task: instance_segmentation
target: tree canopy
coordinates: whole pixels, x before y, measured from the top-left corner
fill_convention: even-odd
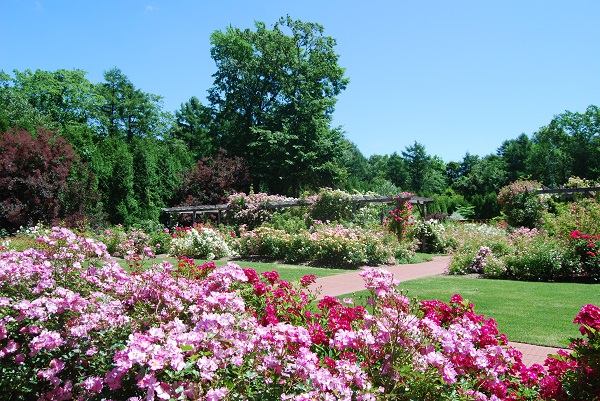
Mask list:
[[[295,196],[306,192],[315,193],[322,187],[392,195],[407,191],[437,199],[433,211],[451,214],[459,208],[472,211],[474,217],[488,218],[499,214],[498,189],[517,180],[534,180],[553,188],[575,176],[591,181],[600,179],[600,109],[592,104],[583,112],[565,111],[531,134],[522,134],[502,142],[494,155],[473,155],[466,153],[462,160],[446,161],[429,154],[418,138],[403,149],[390,149],[390,154],[365,156],[340,128],[331,126],[337,98],[349,83],[336,51],[336,39],[325,35],[323,25],[293,19],[287,15],[269,27],[263,22],[255,22],[253,29],[229,26],[210,35],[210,53],[216,68],[205,102],[194,95],[172,114],[163,109],[162,96],[141,90],[116,66],[105,71],[102,82],[90,82],[84,70],[15,70],[10,74],[0,71],[0,173],[3,217],[0,228],[12,229],[36,220],[72,222],[83,219],[130,225],[160,218],[161,208],[193,202],[224,202],[229,193],[249,190]],[[22,214],[28,221],[17,218]]]
[[[337,95],[347,86],[349,80],[344,77],[344,69],[338,65],[338,56],[335,51],[336,40],[323,34],[322,25],[294,20],[289,17],[281,19],[269,30],[263,22],[255,22],[255,30],[228,27],[225,31],[215,31],[211,37],[211,54],[217,66],[213,86],[209,91],[209,102],[215,113],[215,122],[221,147],[227,149],[231,155],[247,158],[254,185],[274,192],[298,194],[299,190],[326,184],[335,183],[341,176],[339,155],[343,152],[343,135],[341,131],[330,126]]]

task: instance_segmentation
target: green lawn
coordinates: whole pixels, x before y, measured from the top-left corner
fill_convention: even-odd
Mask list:
[[[600,298],[600,284],[546,283],[481,279],[451,276],[435,276],[403,282],[399,286],[408,297],[422,299],[439,299],[447,303],[452,295],[458,293],[475,305],[475,312],[496,319],[500,333],[505,333],[510,341],[557,347],[568,347],[570,337],[579,337],[578,325],[572,323],[582,305],[589,303],[599,304]],[[367,291],[355,294],[357,296],[367,296]]]

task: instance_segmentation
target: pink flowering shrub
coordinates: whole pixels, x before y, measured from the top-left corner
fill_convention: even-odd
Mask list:
[[[509,225],[513,227],[519,227],[524,226],[529,228],[533,228],[540,225],[543,213],[547,208],[547,202],[542,196],[534,193],[536,190],[541,188],[541,184],[536,181],[518,180],[500,189],[498,196],[498,202],[501,204],[503,212]]]
[[[541,382],[541,394],[544,399],[551,400],[600,400],[600,308],[592,304],[587,304],[582,307],[579,313],[574,319],[574,323],[580,325],[580,332],[585,338],[573,339],[570,348],[571,352],[559,351],[559,355],[550,356],[545,363],[550,374],[543,378]]]
[[[225,217],[230,224],[237,226],[245,225],[247,230],[251,230],[270,220],[275,212],[275,209],[267,207],[267,203],[272,202],[282,202],[295,200],[296,199],[278,195],[269,195],[265,193],[253,193],[249,194],[241,193],[237,193],[229,196],[228,208]]]
[[[383,269],[365,268],[362,274],[370,294],[366,306],[354,305],[352,300],[325,297],[314,306],[314,294],[307,290],[316,277],[307,275],[294,284],[280,279],[276,271],[259,274],[231,263],[217,269],[213,263],[198,266],[190,259],[181,257],[176,267],[166,262],[128,273],[111,260],[104,245],[57,227],[39,240],[40,249],[0,252],[0,393],[4,399],[36,399],[59,400],[81,399],[148,400],[172,399],[207,400],[373,400],[396,399],[442,400],[538,400],[538,390],[555,379],[540,366],[524,367],[518,352],[509,347],[493,320],[474,313],[473,305],[456,295],[447,303],[436,301],[413,302],[401,294],[391,273]],[[600,314],[591,307],[577,317],[589,335],[597,336]],[[585,366],[595,369],[588,358]]]
[[[501,258],[512,251],[512,247],[506,231],[493,226],[480,224],[467,223],[448,226],[443,235],[453,239],[454,245],[450,252],[452,256],[448,270],[449,274],[458,274],[456,275],[476,273],[492,277],[504,277],[505,269]]]
[[[594,281],[600,281],[600,235],[593,235],[582,233],[575,229],[570,236],[570,245],[579,259],[579,264],[582,274]]]
[[[114,256],[123,258],[129,253],[142,253],[144,248],[150,246],[150,236],[140,229],[136,228],[132,228],[128,229],[120,225],[119,225],[103,230],[98,236],[99,240],[106,245],[108,253]]]
[[[402,201],[398,208],[389,211],[389,216],[384,220],[383,224],[389,232],[393,233],[397,238],[399,242],[404,242],[412,239],[413,235],[414,218],[412,214],[412,204],[408,201]],[[409,197],[413,194],[406,193],[399,196],[398,198],[404,198]]]

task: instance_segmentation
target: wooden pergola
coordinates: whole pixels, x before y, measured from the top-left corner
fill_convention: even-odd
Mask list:
[[[363,205],[371,203],[376,204],[383,204],[400,206],[402,202],[409,202],[418,208],[422,216],[426,216],[426,205],[434,203],[433,199],[424,197],[410,196],[374,195],[352,195],[352,201],[360,205]],[[228,205],[223,204],[221,205],[208,205],[186,206],[163,208],[162,210],[169,214],[169,225],[172,226],[172,219],[174,214],[192,214],[192,223],[196,223],[197,214],[206,214],[208,213],[217,215],[217,223],[220,224],[222,220],[222,214],[228,210]],[[305,199],[294,199],[289,201],[273,202],[269,202],[265,203],[266,207],[271,208],[279,208],[308,206],[312,205],[313,201]]]
[[[585,197],[594,197],[600,193],[600,186],[594,186],[596,187],[580,188],[562,188],[554,189],[546,188],[534,191],[537,194],[548,194],[555,195],[562,198],[571,198],[575,196],[575,194],[581,193]]]

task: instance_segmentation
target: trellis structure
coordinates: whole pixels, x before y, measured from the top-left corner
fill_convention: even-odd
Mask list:
[[[534,191],[537,194],[550,194],[555,195],[559,197],[566,198],[570,198],[575,196],[575,194],[580,193],[585,197],[595,197],[600,191],[600,186],[594,186],[596,187],[580,188],[562,188],[554,189],[546,188]]]
[[[380,204],[386,204],[390,205],[395,204],[397,208],[403,202],[409,201],[410,203],[418,208],[422,216],[426,216],[426,205],[434,203],[434,199],[414,196],[368,195],[352,195],[351,200],[359,205],[363,205],[371,203]],[[228,210],[228,205],[210,205],[182,206],[161,209],[169,215],[169,225],[172,226],[172,219],[174,214],[192,214],[192,222],[196,223],[197,214],[205,214],[209,213],[217,215],[217,223],[220,224],[222,220],[222,214]],[[308,206],[312,205],[313,201],[305,199],[295,199],[290,201],[270,202],[264,204],[269,208],[279,208]]]

